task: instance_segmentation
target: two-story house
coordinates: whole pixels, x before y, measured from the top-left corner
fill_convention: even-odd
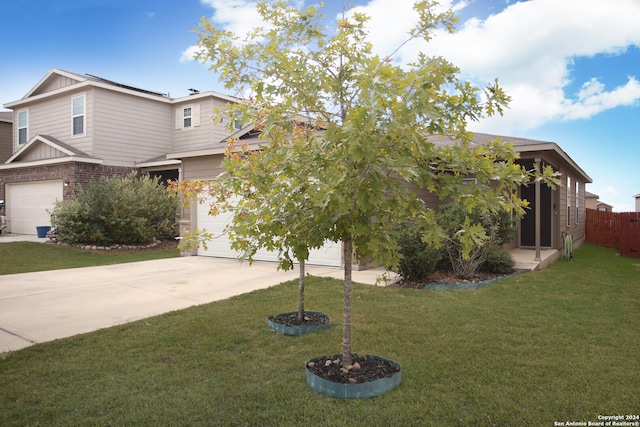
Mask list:
[[[55,201],[73,198],[78,185],[84,186],[98,177],[124,174],[136,170],[171,179],[214,179],[222,172],[221,165],[230,133],[227,124],[213,120],[213,110],[230,102],[240,102],[236,98],[212,92],[195,93],[179,98],[172,98],[165,94],[137,88],[89,75],[82,75],[53,69],[21,99],[4,105],[13,110],[13,134],[11,155],[0,167],[0,199],[4,199],[12,233],[35,234],[35,226],[50,225],[49,212]],[[585,185],[592,180],[556,143],[503,136],[504,141],[511,141],[521,157],[520,162],[528,169],[547,164],[561,173],[561,185],[554,189],[533,184],[521,188],[522,197],[530,201],[531,209],[520,222],[511,247],[562,249],[564,233],[573,235],[575,248],[584,240],[586,210]],[[182,211],[180,220],[181,230],[206,228],[218,236],[229,218],[224,215],[209,217],[207,204],[196,204]],[[310,263],[329,265],[342,265],[340,244],[328,243],[325,247],[313,252]],[[194,254],[235,258],[226,239],[222,236]],[[257,144],[257,137],[251,125],[241,129],[238,125],[234,136]],[[495,135],[475,134],[474,143],[486,144]],[[423,197],[430,207],[438,208],[438,200],[425,193]],[[274,254],[260,252],[255,259],[274,260]]]

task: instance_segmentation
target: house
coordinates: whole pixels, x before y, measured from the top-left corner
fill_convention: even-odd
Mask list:
[[[635,200],[635,210],[636,212],[640,212],[640,193],[633,196]]]
[[[166,179],[214,179],[222,172],[221,165],[226,149],[226,141],[232,135],[225,123],[213,120],[213,109],[240,100],[219,93],[194,91],[191,95],[175,98],[162,93],[137,88],[91,75],[82,75],[53,68],[20,100],[7,103],[5,107],[13,110],[13,129],[10,155],[0,167],[0,199],[4,199],[12,233],[34,234],[36,226],[49,224],[48,212],[56,200],[72,200],[79,185],[83,186],[102,176],[121,175],[136,170]],[[592,182],[589,177],[556,143],[518,138],[502,138],[511,141],[521,156],[520,161],[527,169],[543,165],[550,165],[561,174],[561,185],[555,189],[534,184],[522,188],[522,197],[530,201],[531,209],[520,222],[512,247],[555,249],[562,248],[564,233],[571,234],[577,247],[584,240],[586,197],[585,184]],[[180,213],[180,234],[189,229],[204,229],[219,235],[229,218],[222,215],[211,218],[206,204],[194,204]],[[329,241],[324,247],[313,252],[309,264],[341,265],[341,246]],[[236,257],[222,235],[209,245],[194,252],[198,255]],[[250,143],[258,143],[258,138],[252,127],[235,126],[234,136]],[[493,139],[495,135],[475,134],[474,143],[483,144]],[[256,259],[274,260],[274,254],[258,252]],[[437,209],[437,201],[425,194],[425,201]]]
[[[4,162],[11,156],[12,152],[12,140],[13,118],[13,112],[0,112],[0,163]]]
[[[585,205],[587,209],[594,209],[595,211],[598,202],[599,196],[595,194],[589,192],[585,192],[585,196],[586,200]]]
[[[612,205],[610,205],[606,203],[598,201],[596,205],[596,210],[606,212],[612,212],[613,208]]]

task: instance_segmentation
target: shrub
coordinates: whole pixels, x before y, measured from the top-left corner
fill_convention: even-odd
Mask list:
[[[55,203],[53,215],[58,234],[58,240],[69,243],[79,243],[105,245],[114,244],[134,244],[147,243],[158,237],[171,235],[178,206],[177,198],[166,190],[157,177],[139,176],[134,172],[124,177],[101,178],[85,189],[79,189],[75,200]]]
[[[444,206],[437,217],[438,224],[442,227],[446,235],[444,248],[454,273],[461,278],[468,278],[476,274],[487,258],[493,247],[500,247],[502,243],[509,240],[514,230],[514,223],[506,212],[481,212],[478,208],[468,213],[462,203],[453,203]],[[463,244],[459,237],[461,233],[476,233],[471,246],[466,248],[469,256],[463,256]]]
[[[442,255],[441,250],[433,247],[422,241],[423,230],[412,221],[406,221],[395,226],[391,233],[391,237],[398,247],[401,257],[398,268],[398,273],[404,280],[421,280],[426,278],[433,273]]]
[[[489,251],[486,259],[480,268],[483,271],[494,273],[503,274],[510,273],[513,269],[515,265],[515,261],[509,252],[501,246],[494,246]]]

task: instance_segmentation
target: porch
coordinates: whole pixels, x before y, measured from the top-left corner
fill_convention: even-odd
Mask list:
[[[540,260],[536,262],[536,250],[533,248],[529,249],[523,248],[516,248],[509,251],[515,262],[515,268],[521,270],[540,270],[545,268],[557,260],[561,257],[561,251],[556,249],[540,249]]]

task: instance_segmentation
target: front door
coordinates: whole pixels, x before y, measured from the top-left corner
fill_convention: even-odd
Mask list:
[[[536,234],[535,219],[536,200],[535,199],[535,184],[531,183],[527,186],[521,186],[521,197],[529,201],[529,207],[520,222],[520,246],[526,246],[535,247],[535,238]],[[540,205],[541,211],[540,221],[541,233],[540,235],[542,247],[551,247],[552,213],[552,189],[544,184],[540,184]]]

